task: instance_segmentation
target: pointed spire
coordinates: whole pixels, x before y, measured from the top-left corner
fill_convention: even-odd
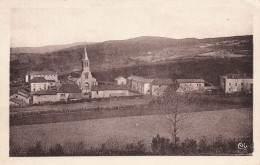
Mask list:
[[[88,57],[86,48],[85,46],[84,59],[82,60],[88,60]]]

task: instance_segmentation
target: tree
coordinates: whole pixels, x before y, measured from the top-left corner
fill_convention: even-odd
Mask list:
[[[189,106],[193,103],[194,99],[190,94],[184,94],[176,93],[174,89],[170,88],[169,88],[165,94],[165,95],[161,97],[157,97],[152,103],[153,107],[155,107],[157,110],[162,111],[165,115],[166,120],[169,121],[169,131],[171,134],[173,139],[173,143],[176,148],[179,139],[178,135],[180,126],[179,123],[186,119],[188,116],[188,111],[186,111],[188,106]],[[181,112],[182,114],[185,110],[185,115],[180,115]]]

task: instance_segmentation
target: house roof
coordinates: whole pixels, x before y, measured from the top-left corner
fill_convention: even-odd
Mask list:
[[[234,74],[230,73],[232,74],[227,74],[223,76],[221,76],[221,77],[229,79],[250,79],[254,78],[250,75],[244,74]]]
[[[176,81],[178,84],[183,83],[202,83],[206,82],[202,79],[176,79]]]
[[[98,91],[113,90],[128,90],[127,86],[121,85],[97,85],[92,87],[92,91]]]
[[[173,81],[170,79],[154,79],[152,82],[153,85],[169,85],[173,84]]]
[[[81,91],[77,85],[75,84],[63,84],[62,86],[58,88],[57,92],[60,93],[81,93]]]
[[[124,79],[125,79],[125,78],[121,76],[117,76],[119,77],[115,78],[115,80]]]
[[[54,80],[47,80],[47,82],[57,82]]]
[[[23,101],[15,98],[11,98],[10,101],[20,105],[24,103]]]
[[[81,73],[79,72],[72,72],[70,76],[70,78],[80,78],[81,77]]]
[[[43,77],[35,77],[29,82],[34,83],[43,83],[48,81]]]
[[[18,91],[20,96],[21,95],[27,98],[27,97],[31,96],[29,95],[31,94],[24,89],[19,89]]]
[[[56,95],[57,93],[57,91],[53,90],[39,90],[41,91],[37,91],[32,94],[34,95]]]
[[[29,71],[25,74],[29,75],[27,74],[34,75],[56,75],[57,73],[53,71]]]
[[[152,79],[145,78],[138,76],[131,76],[126,79],[130,80],[134,80],[140,82],[146,83],[150,83],[154,80]]]

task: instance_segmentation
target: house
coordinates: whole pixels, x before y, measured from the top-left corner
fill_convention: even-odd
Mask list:
[[[127,81],[124,77],[120,76],[116,78],[115,79],[115,84],[118,85],[126,85]]]
[[[154,79],[149,79],[138,76],[131,76],[127,78],[127,85],[131,90],[144,94],[150,94],[151,92],[150,93],[151,87],[151,83],[153,80]]]
[[[55,102],[59,101],[58,97],[57,96],[57,91],[53,90],[39,90],[41,91],[37,91],[32,94],[32,103],[35,104],[40,104],[48,102]]]
[[[42,77],[46,79],[48,81],[52,82],[59,83],[58,76],[57,72],[51,71],[28,71],[25,76],[25,81],[26,83],[30,83],[31,80],[36,77]]]
[[[83,55],[82,64],[82,70],[80,74],[73,76],[72,75],[68,76],[68,81],[73,84],[77,84],[81,91],[86,94],[91,92],[92,85],[93,86],[98,85],[97,81],[96,80],[92,75],[90,71],[88,55],[87,54],[86,48],[85,47],[85,51]]]
[[[183,92],[202,92],[204,91],[205,81],[202,79],[178,79],[176,80],[175,80],[174,84],[176,87],[176,92],[182,93]]]
[[[170,79],[154,79],[151,83],[151,95],[156,96],[161,96],[165,93],[164,92],[167,88],[169,86],[173,84],[173,81]]]
[[[239,92],[252,93],[253,89],[253,80],[252,76],[249,76],[245,74],[226,74],[228,75],[220,76],[220,87],[224,92],[225,93],[235,93]]]
[[[34,77],[30,82],[30,86],[31,92],[34,92],[42,90],[48,90],[49,84],[45,78],[43,77]]]
[[[70,100],[81,99],[81,91],[77,85],[75,84],[62,84],[64,85],[60,85],[62,86],[58,88],[57,93],[58,101],[66,101]]]
[[[121,85],[96,85],[98,86],[93,86],[91,93],[91,97],[94,98],[106,98],[113,97],[128,96],[128,90],[127,86]]]
[[[18,101],[22,101],[23,103],[23,105],[27,105],[31,103],[31,96],[29,92],[30,91],[28,91],[25,89],[19,89],[17,93],[12,95],[11,97],[10,95],[10,99],[14,98],[20,100]]]
[[[9,103],[10,107],[20,107],[25,105],[25,102],[19,99],[15,98],[10,98]]]

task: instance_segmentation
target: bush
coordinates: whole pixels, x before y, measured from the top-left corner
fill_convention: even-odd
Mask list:
[[[188,137],[181,145],[182,153],[185,154],[195,154],[197,151],[197,141],[192,139],[188,139]]]
[[[209,153],[210,151],[210,146],[207,141],[207,140],[203,135],[202,139],[200,139],[198,146],[198,153]]]
[[[29,148],[27,152],[27,156],[45,156],[45,152],[42,146],[41,142],[37,141],[36,146],[32,147]]]
[[[57,143],[59,144],[57,144],[54,146],[50,147],[48,155],[51,156],[65,156],[66,155],[64,150],[61,144]]]
[[[157,136],[152,139],[152,145],[151,143],[153,153],[156,155],[166,155],[170,153],[171,152],[172,144],[169,139],[164,137],[160,137],[158,133]]]

